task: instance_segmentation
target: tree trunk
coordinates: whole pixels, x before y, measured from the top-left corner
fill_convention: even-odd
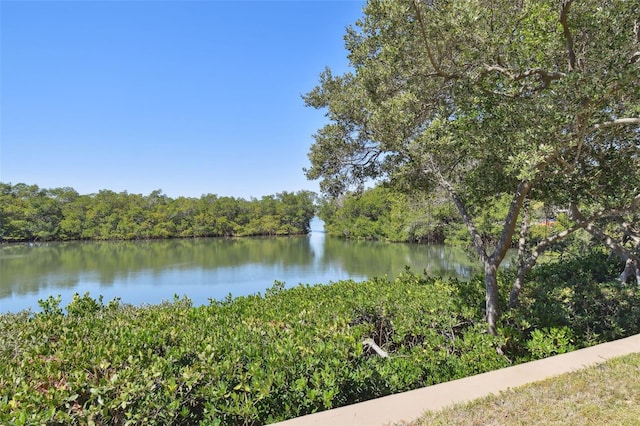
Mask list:
[[[625,268],[620,278],[621,282],[623,283],[627,282],[629,278],[635,278],[637,285],[640,285],[640,265],[637,261],[630,257],[625,262]],[[640,236],[638,230],[634,227],[633,223],[623,222],[624,234],[623,242],[634,242],[635,252],[636,254],[640,248]],[[637,218],[634,216],[633,221],[637,223]]]
[[[488,332],[493,335],[495,335],[497,331],[497,325],[500,313],[499,304],[499,294],[497,280],[497,266],[491,262],[484,262],[486,296],[486,302],[485,315],[488,326]]]
[[[526,198],[523,205],[522,212],[522,219],[520,233],[518,243],[518,258],[517,256],[518,266],[517,275],[509,296],[509,308],[513,308],[518,305],[519,295],[526,275],[530,268],[528,268],[530,256],[530,251],[528,248],[526,236],[529,228],[529,221],[530,203],[528,198]]]
[[[440,183],[449,194],[454,202],[472,238],[473,244],[484,266],[486,292],[485,297],[486,301],[485,316],[488,326],[488,332],[494,336],[497,331],[497,325],[500,313],[499,306],[499,294],[497,282],[497,270],[509,249],[523,203],[532,187],[531,183],[527,181],[520,182],[512,198],[509,209],[504,222],[498,243],[493,253],[489,257],[484,243],[468,211],[464,202],[455,190],[453,186],[434,165],[433,171],[438,176]]]
[[[620,275],[619,279],[623,284],[628,282],[630,278],[635,278],[636,284],[640,285],[640,269],[638,261],[630,256],[626,256],[625,265],[623,272]],[[640,239],[635,232],[630,232],[628,224],[622,224],[627,228],[625,233],[628,240],[635,242],[635,251],[637,252],[640,247]]]
[[[636,281],[636,283],[640,285],[640,270],[636,262],[631,258],[627,258],[624,269],[620,276],[619,275],[619,279],[623,284],[628,282],[629,278],[633,277]]]

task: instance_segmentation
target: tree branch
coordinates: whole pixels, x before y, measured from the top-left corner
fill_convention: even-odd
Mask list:
[[[629,206],[619,209],[604,209],[592,215],[586,219],[575,205],[571,205],[571,214],[576,222],[572,227],[541,240],[532,250],[528,259],[521,259],[518,268],[518,275],[510,293],[509,306],[514,308],[518,301],[518,296],[525,277],[536,263],[539,256],[545,251],[547,247],[556,242],[581,229],[584,229],[593,224],[596,220],[609,216],[619,216],[637,208],[640,201],[640,194],[633,199]],[[524,236],[521,234],[519,242],[519,253],[524,252]],[[523,219],[523,229],[527,224],[526,209]],[[623,222],[623,226],[626,230],[632,226]],[[586,229],[593,235],[595,231]]]
[[[563,34],[565,38],[567,46],[567,51],[569,58],[569,70],[570,72],[575,70],[576,61],[576,57],[574,49],[574,43],[573,39],[568,23],[568,15],[572,0],[564,0],[561,6],[560,17],[559,19],[563,29]]]
[[[548,246],[557,241],[586,226],[588,222],[584,221],[576,224],[572,227],[561,232],[548,237],[538,243],[531,252],[529,259],[520,259],[518,266],[517,276],[511,291],[509,301],[509,307],[512,308],[517,305],[520,290],[524,282],[525,277],[537,262],[538,257],[541,255]],[[520,240],[518,244],[522,244]]]
[[[573,205],[571,207],[571,212],[577,221],[585,223],[584,229],[592,235],[602,241],[610,248],[625,260],[630,259],[640,264],[640,257],[639,257],[622,245],[617,243],[613,238],[595,226],[594,221],[587,221],[579,210],[577,206]]]
[[[502,232],[497,246],[490,258],[491,261],[499,264],[506,254],[511,244],[511,240],[515,231],[517,220],[524,201],[532,186],[528,180],[520,182],[512,199],[509,210],[505,219]]]
[[[492,65],[484,64],[484,74],[494,72],[498,72],[507,76],[511,79],[515,81],[527,78],[536,75],[540,76],[543,80],[547,81],[558,80],[567,74],[560,72],[550,72],[541,68],[535,68],[529,69],[523,72],[518,73],[514,73],[510,71],[506,68],[502,66],[498,65]]]
[[[483,64],[483,70],[478,77],[478,80],[491,73],[498,73],[504,75],[510,80],[515,82],[526,79],[533,76],[538,76],[541,82],[539,86],[531,89],[531,90],[538,91],[543,90],[549,87],[552,81],[558,80],[566,76],[566,74],[561,72],[553,72],[540,68],[536,68],[528,69],[523,72],[515,72],[501,65],[495,65]],[[516,96],[505,93],[496,92],[481,88],[486,93],[495,94],[515,98]],[[521,94],[525,88],[521,88],[520,93]]]
[[[631,117],[627,118],[622,118],[606,122],[594,124],[591,129],[595,130],[620,125],[640,125],[640,117]]]
[[[417,3],[417,0],[413,0],[412,3],[420,28],[421,34],[426,51],[430,62],[432,66],[436,72],[437,76],[443,77],[447,79],[451,79],[455,77],[454,75],[450,75],[446,73],[442,70],[433,53],[430,46],[429,39],[427,35],[426,28],[421,12]]]
[[[518,243],[518,272],[510,293],[508,306],[511,308],[515,307],[518,303],[519,295],[526,275],[531,268],[527,268],[528,264],[526,255],[529,250],[527,243],[527,235],[529,228],[530,201],[528,197],[525,198],[522,209],[522,218]]]
[[[442,172],[433,158],[429,156],[427,161],[429,170],[427,170],[435,175],[439,183],[449,194],[457,208],[472,238],[473,243],[476,250],[483,263],[486,263],[489,259],[483,244],[481,236],[474,223],[467,209],[465,204],[453,186],[453,184],[443,176]]]

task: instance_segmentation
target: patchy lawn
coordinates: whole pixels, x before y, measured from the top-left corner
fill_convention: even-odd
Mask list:
[[[640,354],[633,354],[609,360],[605,363],[582,370],[503,392],[496,396],[491,396],[436,412],[430,412],[408,426],[455,425],[573,425],[591,426],[612,425],[638,425],[640,421]]]

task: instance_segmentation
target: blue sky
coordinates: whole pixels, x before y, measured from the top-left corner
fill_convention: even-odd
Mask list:
[[[59,1],[1,0],[0,13],[0,182],[36,184],[44,188],[71,186],[83,195],[103,189],[147,194],[158,188],[171,197],[184,196],[197,197],[208,193],[246,198],[305,189],[318,191],[317,182],[307,181],[301,169],[309,165],[307,155],[314,134],[326,121],[322,112],[305,107],[301,95],[313,89],[325,65],[339,74],[349,69],[343,42],[344,29],[360,17],[364,1],[183,1]]]

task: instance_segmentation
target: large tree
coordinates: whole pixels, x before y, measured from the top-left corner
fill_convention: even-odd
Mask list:
[[[526,199],[590,208],[573,229],[578,229],[606,216],[607,212],[630,208],[639,189],[640,85],[640,0],[583,1],[533,0],[369,0],[362,18],[346,31],[345,42],[352,71],[339,76],[326,69],[320,76],[320,84],[304,97],[308,106],[325,109],[330,122],[316,133],[310,152],[311,167],[306,172],[310,179],[321,179],[322,192],[334,196],[352,187],[361,187],[369,181],[384,180],[404,189],[430,191],[436,184],[446,190],[458,209],[470,233],[476,251],[484,266],[486,290],[486,315],[489,331],[495,333],[500,310],[496,272],[511,244]],[[478,207],[488,205],[503,194],[511,194],[511,204],[494,244],[487,244],[475,226],[474,215]]]

